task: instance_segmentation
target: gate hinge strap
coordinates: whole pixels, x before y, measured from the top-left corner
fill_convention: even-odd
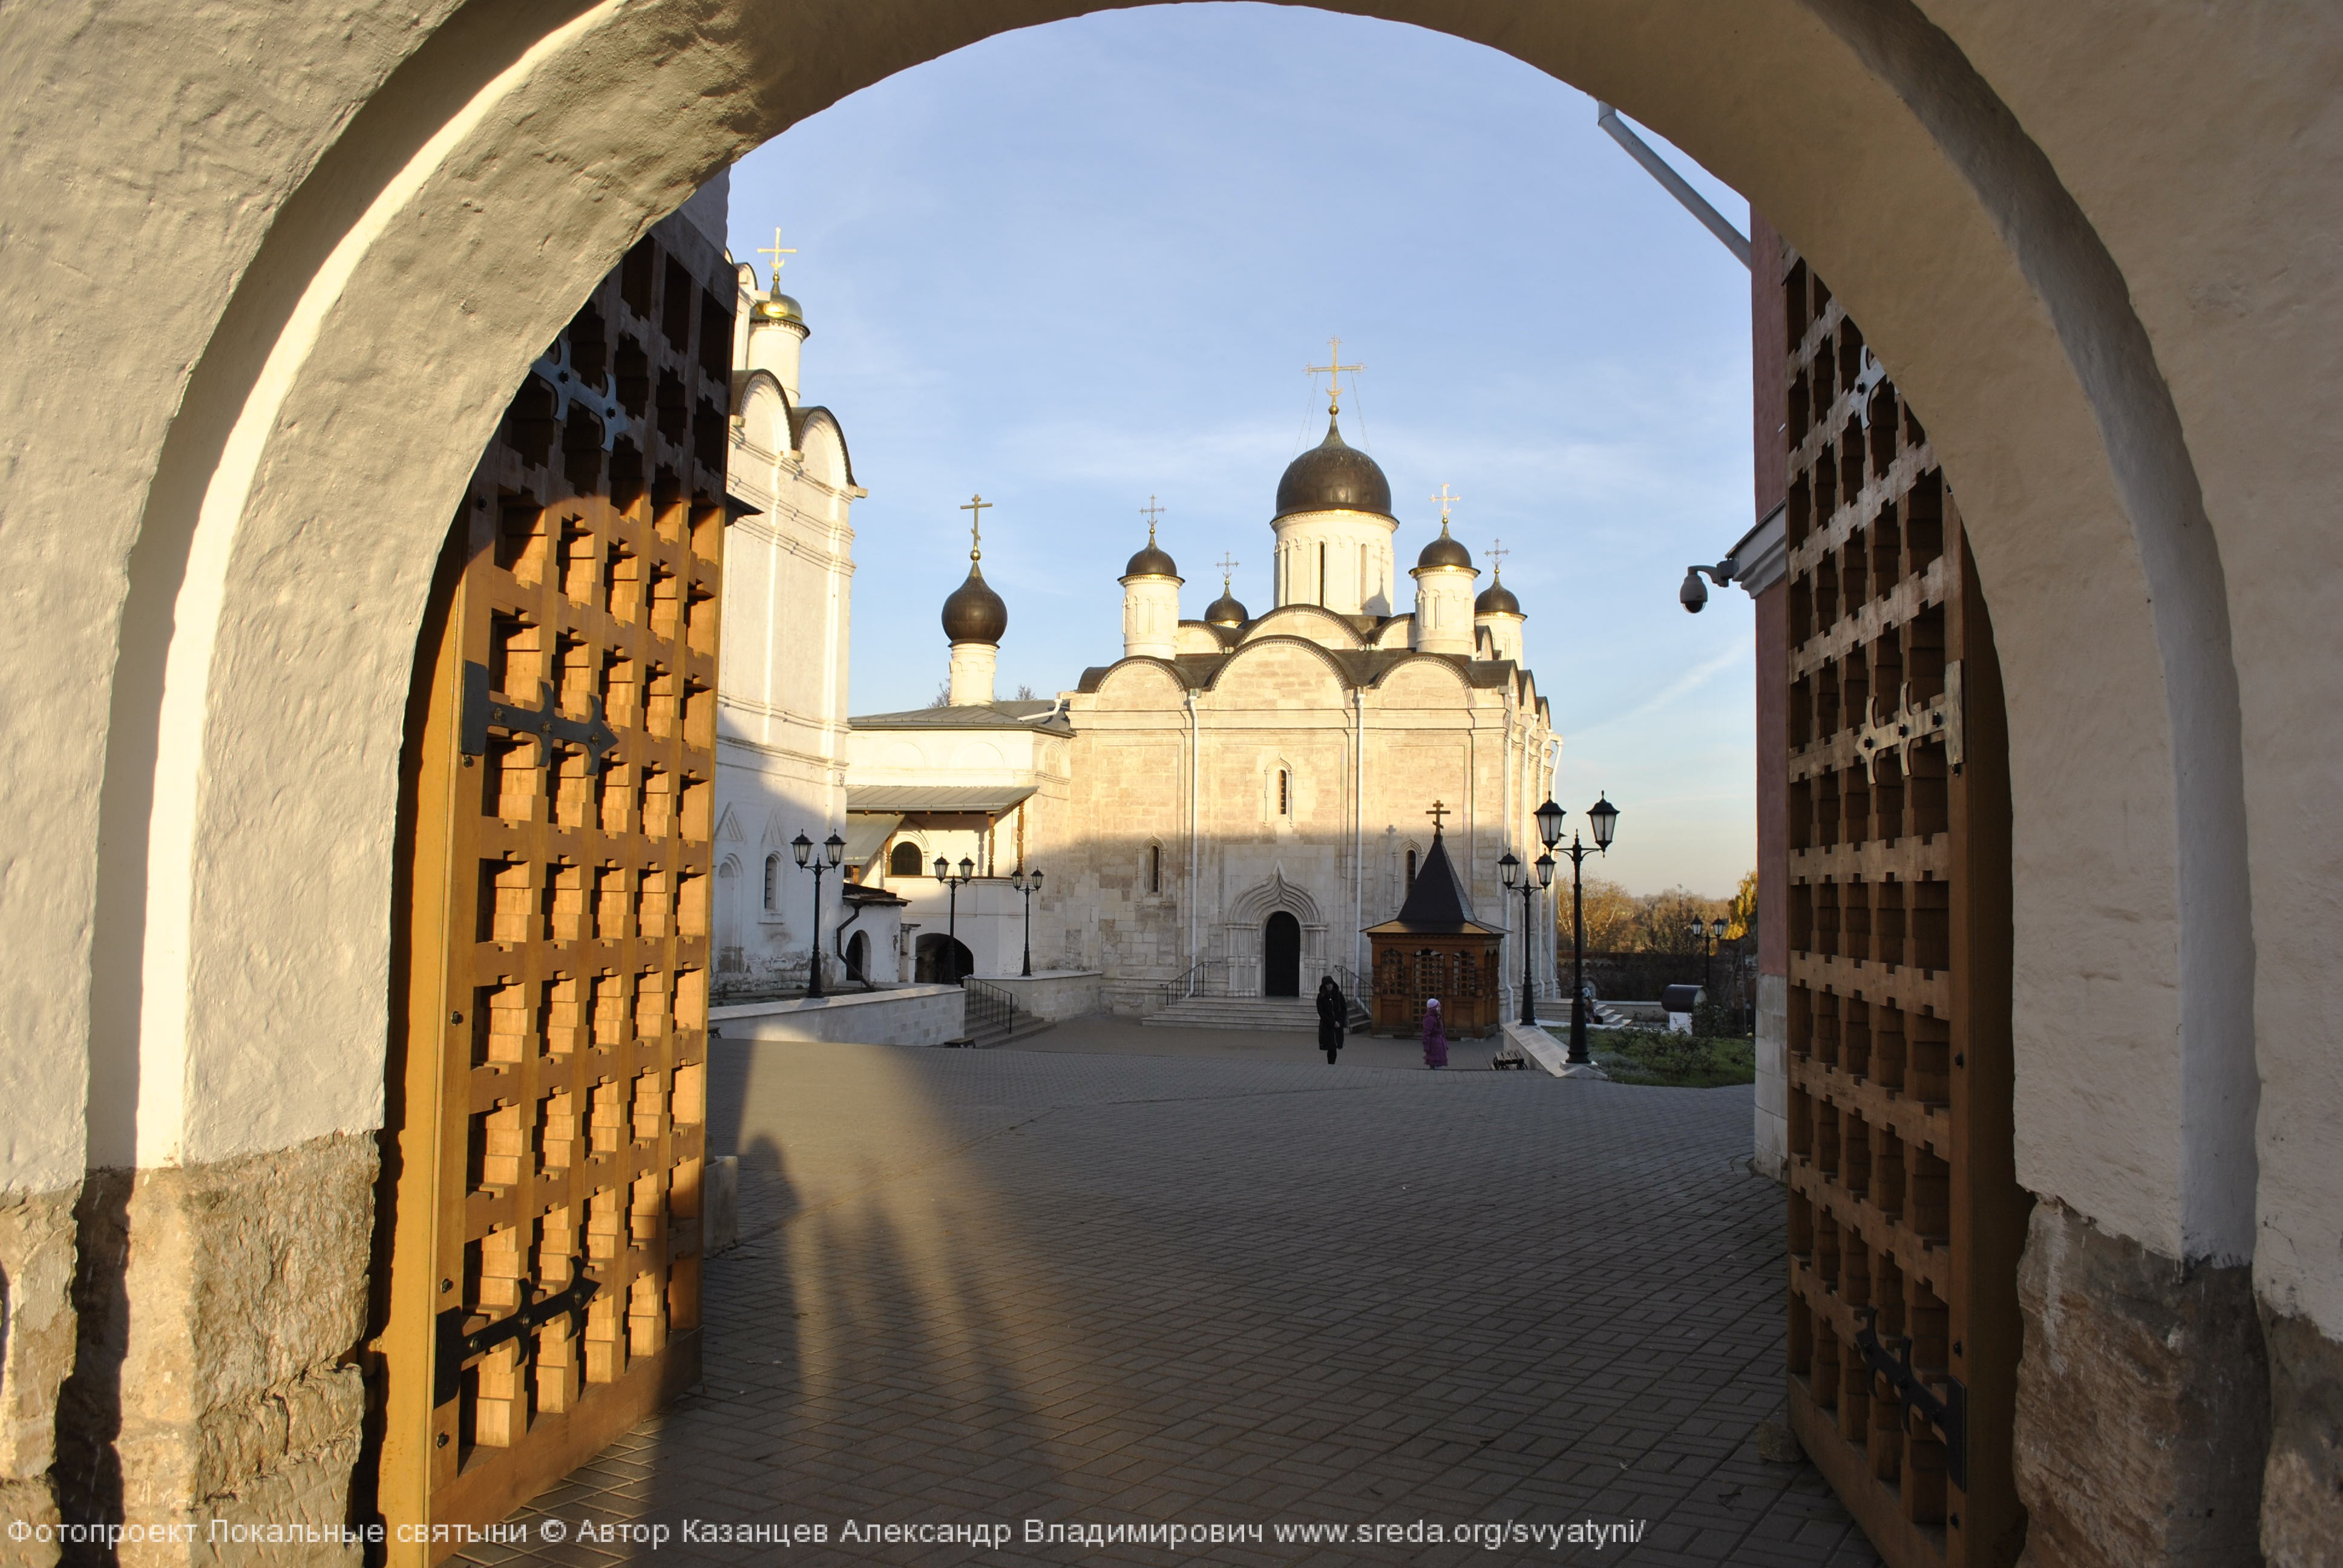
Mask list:
[[[1945,1393],[1940,1397],[1915,1373],[1910,1360],[1910,1340],[1901,1340],[1897,1352],[1891,1352],[1876,1333],[1877,1308],[1857,1308],[1864,1317],[1854,1339],[1868,1367],[1887,1382],[1901,1404],[1937,1428],[1945,1440],[1947,1478],[1966,1492],[1966,1387],[1957,1378],[1944,1377]]]
[[[600,697],[589,697],[589,716],[582,720],[563,717],[558,711],[550,684],[540,682],[540,704],[534,709],[499,699],[493,694],[488,667],[468,660],[464,666],[459,748],[465,755],[485,756],[492,726],[516,735],[528,734],[580,744],[588,753],[590,769],[598,771],[619,738],[606,721]]]

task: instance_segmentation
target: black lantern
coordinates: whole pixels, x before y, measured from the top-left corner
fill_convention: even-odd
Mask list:
[[[1596,846],[1605,852],[1613,840],[1619,811],[1604,798],[1599,798],[1597,803],[1587,811],[1593,827]]]
[[[1021,975],[1031,977],[1031,900],[1033,894],[1041,890],[1044,873],[1037,867],[1029,873],[1021,866],[1012,873],[1011,885],[1023,898],[1023,953]]]
[[[806,996],[809,1000],[822,998],[826,993],[823,982],[820,926],[822,875],[841,863],[845,841],[833,830],[823,843],[826,859],[814,859],[812,852],[816,845],[802,830],[791,842],[790,847],[799,868],[812,869],[815,878],[813,935]]]
[[[1550,799],[1534,812],[1541,841],[1551,850],[1559,841],[1567,813]]]
[[[1522,862],[1509,851],[1498,861],[1503,886],[1509,890],[1517,886]]]
[[[1534,864],[1539,886],[1542,890],[1550,888],[1556,870],[1557,862],[1552,854],[1543,854]]]
[[[940,855],[934,862],[933,873],[935,878],[940,883],[947,880],[950,876],[950,866],[947,859]]]

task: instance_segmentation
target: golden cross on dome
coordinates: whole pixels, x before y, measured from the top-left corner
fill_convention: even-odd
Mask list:
[[[1443,802],[1436,799],[1434,806],[1423,814],[1434,818],[1436,837],[1441,831],[1445,815],[1453,812],[1455,809],[1446,808]]]
[[[1229,591],[1230,580],[1233,571],[1241,564],[1232,558],[1229,553],[1225,551],[1222,560],[1218,564],[1223,572],[1223,580],[1224,595]]]
[[[1356,374],[1363,371],[1364,366],[1358,364],[1344,364],[1340,360],[1339,348],[1340,337],[1332,337],[1330,341],[1330,365],[1323,367],[1306,367],[1306,373],[1313,376],[1321,373],[1329,375],[1330,417],[1339,413],[1339,375],[1346,371]]]
[[[1502,560],[1512,552],[1502,547],[1502,539],[1494,539],[1486,553],[1493,564],[1493,577],[1502,575]]]
[[[980,494],[972,494],[971,501],[961,505],[958,509],[970,510],[971,514],[971,561],[980,560],[980,510],[992,508],[994,504],[982,501]]]
[[[1157,520],[1163,509],[1158,503],[1155,496],[1151,494],[1149,505],[1139,509],[1141,515],[1148,518],[1151,546],[1155,542]]]
[[[1451,486],[1443,482],[1441,492],[1428,498],[1439,504],[1443,532],[1447,530],[1452,507],[1463,498],[1450,494]]]
[[[781,259],[784,256],[799,254],[794,247],[782,247],[780,244],[781,231],[778,225],[774,231],[774,241],[771,246],[757,247],[757,254],[768,255],[773,257],[772,275],[772,290],[779,290],[780,273],[783,263]]]

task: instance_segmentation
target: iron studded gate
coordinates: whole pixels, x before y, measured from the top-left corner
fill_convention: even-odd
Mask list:
[[[2026,1212],[2012,1168],[2009,803],[2002,691],[1988,619],[1953,498],[1919,423],[1821,281],[1793,256],[1786,266],[1789,640],[1788,1402],[1798,1438],[1882,1553],[1896,1568],[1968,1568],[2015,1562],[2025,1528],[2011,1474],[2010,1440],[2019,1339],[2015,1272]]]
[[[391,1076],[372,1375],[377,1497],[395,1562],[438,1561],[454,1546],[400,1539],[416,1526],[493,1523],[697,1379],[716,678],[734,304],[733,272],[709,241],[671,218],[629,253],[534,368],[476,471],[449,534],[419,652],[407,727]]]

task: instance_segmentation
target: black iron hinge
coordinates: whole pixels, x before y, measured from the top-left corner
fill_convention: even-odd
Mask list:
[[[582,1312],[601,1289],[598,1282],[585,1271],[587,1260],[581,1256],[573,1262],[571,1282],[561,1290],[526,1305],[509,1315],[468,1331],[464,1327],[470,1315],[467,1309],[454,1306],[437,1314],[437,1342],[435,1372],[436,1404],[443,1404],[458,1396],[463,1364],[510,1339],[517,1338],[558,1317]]]
[[[1954,1485],[1967,1491],[1966,1387],[1958,1379],[1946,1375],[1940,1380],[1946,1392],[1939,1397],[1914,1371],[1910,1359],[1911,1340],[1899,1336],[1892,1352],[1876,1332],[1877,1308],[1857,1308],[1864,1317],[1854,1339],[1869,1369],[1885,1381],[1905,1410],[1916,1412],[1942,1433],[1946,1452],[1946,1474]]]
[[[468,661],[464,665],[459,749],[467,756],[485,756],[491,727],[517,734],[528,734],[580,744],[588,753],[589,770],[598,772],[618,743],[618,734],[607,723],[599,697],[589,698],[589,718],[576,720],[559,715],[550,685],[540,682],[540,704],[533,709],[498,699],[491,690],[489,670],[482,664]]]

